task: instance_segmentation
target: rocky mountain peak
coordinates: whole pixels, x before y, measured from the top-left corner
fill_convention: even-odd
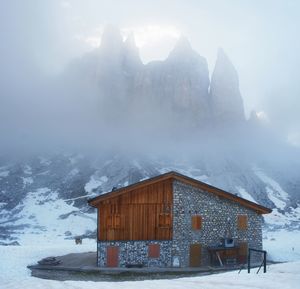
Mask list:
[[[135,38],[133,33],[130,33],[127,37],[124,43],[126,48],[128,49],[132,49],[137,50],[139,49],[137,48]]]
[[[230,73],[231,78],[232,76],[232,81],[233,81],[237,84],[239,83],[238,76],[238,74],[236,70],[231,61],[223,49],[223,48],[220,47],[219,49],[218,47],[217,58],[214,71],[215,72],[217,73],[218,71],[223,72]]]
[[[132,33],[130,33],[126,39],[124,43],[124,62],[127,67],[132,69],[140,67],[142,64],[142,60],[141,62],[139,51],[135,41],[134,34]]]
[[[173,49],[170,53],[168,57],[168,60],[185,61],[188,59],[195,57],[195,55],[199,56],[199,54],[195,51],[193,49],[189,41],[186,37],[182,36],[178,39],[178,40]]]
[[[178,40],[173,50],[175,52],[181,52],[181,53],[185,52],[189,52],[193,50],[191,45],[187,37],[183,36],[181,36]]]
[[[217,122],[232,121],[245,121],[243,102],[239,87],[239,83],[238,74],[235,68],[226,54],[222,48],[219,48],[217,56],[217,59],[214,70],[212,75],[210,89],[210,95],[213,113],[214,117]]]
[[[111,123],[112,115],[118,115],[113,120],[120,119],[120,123],[126,122],[130,117],[146,124],[150,123],[154,127],[153,118],[155,113],[159,130],[165,122],[167,128],[182,126],[184,131],[187,127],[192,130],[202,127],[207,127],[216,122],[238,122],[245,121],[243,103],[239,88],[238,75],[233,65],[223,50],[219,49],[216,65],[210,83],[207,60],[194,50],[186,37],[181,37],[165,61],[154,61],[143,66],[134,38],[134,34],[130,34],[124,42],[119,29],[113,26],[107,26],[104,30],[100,47],[95,53],[90,53],[84,62],[78,60],[77,67],[76,79],[71,81],[80,87],[83,79],[85,87],[93,87],[92,98],[98,103],[98,114],[103,122]],[[144,113],[146,108],[149,113]]]
[[[116,27],[111,25],[107,25],[104,29],[101,39],[101,43],[100,47],[101,51],[104,51],[108,53],[113,54],[120,51],[123,47],[123,41],[120,30]]]

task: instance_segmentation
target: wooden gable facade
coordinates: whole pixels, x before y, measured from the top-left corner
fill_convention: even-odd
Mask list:
[[[99,224],[98,225],[98,241],[111,241],[115,240],[119,241],[126,240],[130,241],[137,240],[172,240],[172,208],[173,202],[172,185],[172,181],[169,179],[157,183],[151,184],[142,188],[134,189],[130,190],[125,193],[106,199],[97,203]]]

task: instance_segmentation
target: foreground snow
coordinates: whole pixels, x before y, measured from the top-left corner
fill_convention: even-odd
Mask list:
[[[47,243],[44,245],[36,244],[33,238],[31,241],[31,245],[17,246],[0,246],[0,270],[5,273],[0,275],[0,288],[3,288],[1,284],[6,281],[16,282],[20,282],[21,280],[26,279],[30,276],[30,270],[26,268],[27,265],[36,263],[39,260],[45,257],[50,256],[57,256],[64,255],[70,253],[75,253],[92,251],[96,251],[96,242],[93,240],[84,240],[82,245],[75,245],[74,240],[65,240],[64,242],[54,243]],[[19,288],[17,287],[11,287],[14,288]]]
[[[300,231],[295,230],[291,231],[283,230],[278,230],[276,231],[271,231],[264,233],[265,239],[264,237],[263,243],[264,249],[266,249],[268,253],[268,259],[270,260],[282,262],[291,261],[300,261]],[[300,284],[299,287],[300,289]]]
[[[194,277],[166,280],[131,281],[110,283],[112,282],[63,281],[65,282],[39,279],[30,276],[30,271],[25,267],[29,264],[34,263],[43,257],[51,255],[55,256],[73,252],[80,252],[95,251],[95,241],[88,241],[84,240],[83,246],[77,246],[70,241],[60,244],[21,246],[0,246],[0,267],[1,271],[0,278],[0,289],[36,288],[41,289],[51,288],[56,289],[65,288],[74,289],[72,288],[92,289],[99,288],[103,289],[118,288],[130,289],[151,288],[162,288],[166,289],[187,288],[208,289],[213,288],[228,289],[236,288],[279,289],[292,289],[299,288],[300,280],[300,273],[299,271],[300,261],[269,266],[267,274],[256,274],[256,270],[252,270],[250,276],[245,270],[238,274],[238,271],[214,275],[198,277]]]

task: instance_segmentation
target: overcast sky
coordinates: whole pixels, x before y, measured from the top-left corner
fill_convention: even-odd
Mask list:
[[[181,34],[187,36],[193,48],[208,60],[210,70],[213,69],[218,47],[223,47],[237,69],[240,79],[240,86],[247,114],[253,109],[265,112],[269,119],[277,128],[286,132],[294,142],[300,142],[300,72],[300,39],[299,35],[300,21],[300,1],[294,0],[217,0],[210,1],[190,0],[180,1],[176,0],[158,1],[124,0],[120,1],[80,0],[12,0],[0,2],[0,41],[1,78],[0,83],[3,87],[8,83],[26,82],[26,77],[37,77],[42,74],[51,75],[59,73],[70,59],[77,57],[99,45],[104,24],[116,24],[122,31],[124,37],[132,30],[135,34],[136,42],[140,49],[141,57],[145,63],[155,59],[165,59]],[[0,104],[4,96],[0,94]]]

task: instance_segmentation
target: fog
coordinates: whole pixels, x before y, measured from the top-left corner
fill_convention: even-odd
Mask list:
[[[199,152],[200,148],[218,149],[222,155],[227,148],[236,152],[241,147],[252,148],[253,154],[269,152],[271,158],[287,145],[300,146],[300,127],[299,100],[300,88],[298,71],[300,63],[300,42],[297,31],[300,26],[300,4],[296,1],[152,1],[146,3],[141,1],[75,1],[70,0],[38,1],[14,1],[1,1],[0,8],[0,132],[2,152],[37,152],[53,148],[95,150],[113,149],[119,151],[130,149],[137,153],[149,152],[172,153],[180,151]],[[198,130],[192,127],[189,119],[174,120],[173,115],[165,111],[163,115],[156,107],[138,106],[136,112],[143,110],[142,114],[127,111],[119,84],[109,88],[120,99],[106,98],[105,90],[100,92],[88,82],[90,76],[82,71],[88,81],[74,82],[78,71],[85,68],[100,44],[103,30],[107,23],[119,27],[124,38],[133,32],[143,63],[148,63],[154,60],[166,58],[182,34],[188,38],[194,50],[207,59],[210,75],[214,68],[218,47],[223,47],[237,70],[247,119],[253,109],[266,116],[258,130],[248,123],[215,128],[208,124]],[[104,70],[113,69],[108,59],[102,66]],[[276,143],[270,151],[268,142]],[[101,102],[104,98],[109,102]]]

